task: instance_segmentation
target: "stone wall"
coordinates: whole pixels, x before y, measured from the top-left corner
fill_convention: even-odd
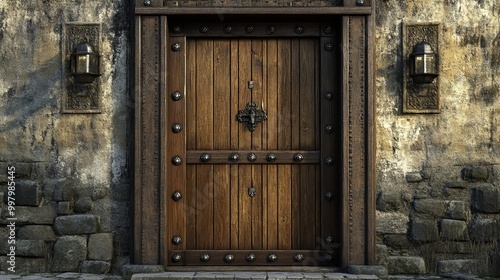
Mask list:
[[[0,201],[6,202],[8,179],[6,166],[15,165],[17,188],[16,228],[18,267],[28,271],[78,271],[107,272],[125,263],[129,250],[130,175],[128,158],[132,151],[128,135],[132,121],[128,114],[134,103],[129,97],[130,47],[128,1],[68,0],[0,0],[0,139]],[[496,1],[472,0],[377,0],[376,35],[377,153],[377,237],[379,261],[388,266],[390,273],[450,273],[460,269],[475,273],[498,274],[500,227],[500,132],[498,128],[500,119],[499,80],[500,62],[500,6]],[[61,114],[61,105],[63,92],[62,27],[65,22],[102,22],[102,49],[103,75],[101,79],[102,114]],[[441,114],[402,114],[402,26],[403,22],[407,23],[440,22],[440,74]],[[227,1],[244,5],[310,5],[308,1]],[[4,203],[0,219],[2,240],[9,235],[6,207]],[[168,5],[213,5],[219,1],[171,1]],[[0,270],[5,270],[7,248],[1,245]],[[68,247],[74,248],[74,254],[66,255]],[[319,5],[326,5],[328,1],[314,1]]]
[[[130,177],[127,159],[131,151],[127,136],[130,127],[129,110],[130,106],[128,80],[130,52],[128,1],[101,1],[29,0],[25,1],[3,0],[0,4],[0,99],[0,187],[2,209],[0,221],[0,270],[5,271],[8,266],[6,262],[8,227],[9,214],[6,210],[8,178],[7,166],[15,166],[16,200],[16,272],[77,271],[105,273],[116,269],[128,254],[130,229],[129,208]],[[64,80],[62,51],[63,45],[63,25],[68,22],[100,22],[102,26],[102,67],[101,86],[102,114],[61,114]]]
[[[496,1],[427,0],[417,1],[377,1],[376,57],[377,61],[376,88],[377,94],[377,229],[380,261],[388,266],[390,273],[419,273],[434,272],[444,274],[461,270],[474,273],[498,274],[500,218],[499,200],[500,188],[500,133],[498,129],[500,122],[499,78],[500,68],[500,4]],[[420,23],[437,22],[440,26],[440,80],[441,114],[402,114],[402,61],[402,23]]]

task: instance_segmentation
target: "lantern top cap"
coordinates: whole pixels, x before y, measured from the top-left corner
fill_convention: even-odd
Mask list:
[[[83,43],[78,44],[75,50],[75,54],[94,54],[94,53],[93,49],[91,45],[85,42]]]
[[[431,54],[435,54],[430,44],[424,41],[422,41],[418,43],[413,47],[412,55],[418,55]]]

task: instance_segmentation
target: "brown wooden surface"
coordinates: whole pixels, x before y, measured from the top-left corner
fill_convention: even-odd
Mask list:
[[[308,266],[312,265],[317,266],[321,265],[326,266],[331,266],[336,263],[338,263],[337,254],[332,255],[332,251],[314,250],[228,250],[191,250],[189,251],[172,251],[171,255],[177,254],[181,255],[182,259],[180,262],[169,261],[169,265],[177,266],[182,265],[195,266],[206,265],[204,266],[215,265],[219,266],[224,265],[239,266],[243,265],[248,266],[259,266],[282,265]],[[232,254],[235,259],[229,263],[224,261],[224,257],[228,254]],[[255,260],[249,263],[245,258],[249,254],[255,254]],[[267,259],[270,254],[275,254],[277,258],[276,262],[271,262]],[[293,259],[296,254],[300,254],[304,257],[302,261],[297,261]],[[209,261],[203,261],[199,258],[204,254],[209,254]],[[340,244],[334,244],[335,250],[339,250]]]
[[[135,159],[137,163],[134,174],[134,199],[135,203],[134,220],[134,258],[135,262],[146,264],[157,264],[160,260],[159,251],[160,245],[159,236],[160,216],[159,191],[161,171],[160,160],[161,135],[160,130],[160,85],[162,80],[161,73],[161,42],[160,35],[162,31],[161,26],[161,17],[151,17],[137,17],[136,32],[138,40],[136,40],[136,56],[138,60],[135,77],[136,81],[135,93],[137,107],[135,113]],[[158,59],[148,59],[147,55],[152,55]]]
[[[375,112],[373,90],[373,17],[356,16],[347,9],[353,9],[374,12],[373,7],[354,7],[346,9],[342,7],[339,11],[312,9],[319,14],[343,14],[342,30],[342,69],[343,107],[339,129],[342,133],[343,145],[338,145],[344,159],[342,163],[343,177],[341,198],[342,220],[342,265],[374,263],[374,223],[374,158],[375,154],[373,121]],[[165,245],[160,244],[169,240],[160,228],[168,224],[171,219],[160,200],[169,198],[170,194],[162,189],[166,177],[160,164],[170,164],[170,158],[165,159],[162,153],[163,137],[171,124],[165,122],[162,105],[164,76],[170,73],[167,69],[167,60],[160,54],[171,47],[166,45],[166,18],[159,16],[140,16],[137,12],[135,27],[135,121],[134,206],[134,262],[145,264],[160,263]],[[259,202],[262,206],[262,248],[276,248],[281,243],[278,239],[279,206],[274,203],[280,195],[278,178],[281,165],[250,166],[249,172],[237,165],[221,166],[220,172],[215,165],[212,173],[223,181],[223,174],[230,174],[229,183],[236,186],[244,178],[259,179],[259,167],[261,172],[262,189],[267,195]],[[228,193],[227,197],[212,200],[212,209],[230,208],[229,219],[231,223],[229,230],[230,249],[239,249],[239,239],[243,228],[238,223],[243,214],[239,200],[248,188],[227,190],[212,181],[212,198],[219,192]],[[239,40],[230,40],[231,51],[230,58],[230,92],[238,92],[238,98],[244,94],[240,81]],[[268,52],[262,52],[263,65],[275,63],[276,67],[264,67],[262,71],[263,79],[279,81],[277,56],[269,55],[279,50],[279,40],[267,39],[264,45]],[[211,196],[203,189],[187,188],[183,201],[187,220],[192,221],[201,212],[197,203],[204,196]],[[277,149],[280,140],[277,133],[269,132],[278,130],[280,122],[275,117],[258,126],[262,127],[260,143],[262,149]],[[302,170],[315,165],[292,165],[289,192],[292,201],[301,194],[301,186],[294,182],[301,182],[302,175],[311,172]],[[159,11],[181,15],[220,14],[205,8],[184,8],[173,11],[145,9],[140,8],[135,11],[155,14]],[[266,93],[278,89],[279,84],[263,83],[261,88],[265,106],[278,106],[278,96]],[[229,125],[230,129],[229,150],[240,149],[240,124],[233,121]],[[196,223],[187,222],[185,244],[187,249],[197,249]],[[186,186],[195,185],[200,181],[197,177],[198,165],[186,165]],[[231,8],[225,12],[236,15],[247,14],[249,10],[263,15],[274,13],[268,8],[251,9]],[[284,15],[295,16],[308,9],[287,8],[277,12]],[[303,239],[292,230],[290,237],[284,236],[295,247]],[[185,100],[187,108],[196,106],[196,96],[187,95]],[[198,78],[188,64],[186,78],[194,82]],[[196,135],[196,124],[188,124],[194,120],[186,120],[185,134],[192,130]],[[236,112],[241,109],[240,102],[230,101],[230,112]],[[212,246],[227,246],[227,241],[215,238]],[[291,130],[293,135],[300,129],[296,121],[292,120]],[[300,227],[293,217],[289,225],[294,230]],[[317,236],[324,236],[323,221],[319,230],[316,225]],[[196,149],[196,138],[192,144],[186,139],[187,149],[190,145]],[[185,90],[196,90],[196,82],[185,83],[194,88]],[[222,222],[227,217],[211,215]],[[295,79],[292,78],[292,91],[296,90]],[[318,86],[322,95],[323,77]],[[293,208],[291,212],[292,217],[300,212]],[[321,184],[320,200],[323,200],[323,184]],[[291,92],[291,104],[297,98]],[[286,228],[289,224],[285,219],[281,224]],[[198,119],[200,115],[194,110],[192,114]],[[316,166],[317,177],[323,177]],[[291,142],[292,150],[295,144],[296,139]],[[321,124],[318,133],[323,134]],[[254,238],[250,243],[258,245]],[[225,86],[214,85],[214,89]],[[188,57],[191,49],[188,43]],[[322,140],[320,150],[324,149]],[[306,215],[300,219],[309,219]],[[355,209],[359,204],[363,207]],[[292,71],[291,76],[297,75]]]
[[[351,15],[370,15],[372,11],[371,7],[355,7],[357,6],[349,7],[272,7],[237,7],[239,8],[231,7],[141,7],[141,5],[135,8],[135,13],[138,15],[165,15],[169,16],[192,15],[207,15],[211,14],[216,15],[273,15],[277,16],[304,15],[311,15],[315,16],[320,15],[342,15],[346,14]]]

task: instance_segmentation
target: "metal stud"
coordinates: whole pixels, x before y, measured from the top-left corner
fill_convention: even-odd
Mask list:
[[[326,256],[325,259],[326,262],[330,262],[333,261],[333,255],[330,254]]]
[[[245,29],[247,33],[251,33],[255,31],[255,30],[254,26],[250,25],[245,28]]]
[[[206,254],[202,254],[200,257],[200,260],[203,262],[208,262],[210,259],[210,255],[205,253]]]
[[[269,162],[274,162],[277,158],[275,154],[271,153],[267,155],[266,160]]]
[[[364,0],[357,0],[356,3],[357,6],[363,6],[364,4]]]
[[[226,254],[224,257],[224,261],[227,263],[231,263],[234,259],[234,255],[230,254]]]
[[[255,254],[251,253],[247,255],[246,256],[245,258],[247,262],[252,262],[254,261],[256,257]]]
[[[295,33],[298,34],[302,34],[304,30],[301,26],[296,26],[294,30]]]
[[[225,34],[226,33],[228,33],[232,32],[233,27],[230,25],[226,25],[224,29]]]
[[[293,159],[295,160],[293,161],[299,162],[303,160],[304,158],[304,157],[301,153],[296,153],[298,154],[295,154]]]
[[[266,33],[270,35],[274,33],[275,31],[275,27],[273,26],[268,26],[266,29]]]
[[[328,43],[324,45],[324,49],[327,51],[332,51],[333,49],[333,44],[329,43]]]
[[[204,155],[203,153],[200,157],[200,160],[203,162],[208,162],[211,158],[210,154],[206,153]]]
[[[333,93],[329,92],[328,92],[324,94],[324,98],[329,101],[331,101],[333,98]]]
[[[174,33],[179,34],[177,33],[181,33],[182,29],[180,26],[174,26],[172,30],[173,32]]]
[[[175,263],[180,262],[182,260],[182,256],[179,254],[174,254],[172,257],[172,261]]]
[[[331,134],[333,131],[333,125],[329,124],[330,125],[325,125],[324,130],[326,133]]]
[[[257,157],[254,153],[250,153],[247,157],[248,161],[253,162],[257,159]]]
[[[171,94],[171,99],[174,101],[178,101],[182,99],[182,94],[178,91],[176,91]]]
[[[229,155],[228,159],[231,161],[235,162],[239,160],[239,155],[235,153],[233,153]]]
[[[178,191],[176,191],[172,193],[172,198],[174,201],[178,201],[182,198],[182,194]]]
[[[171,50],[176,52],[181,50],[181,44],[179,43],[174,43],[173,45],[172,43]]]
[[[199,30],[201,34],[202,33],[207,33],[209,31],[209,27],[205,25],[203,26],[201,26]]]
[[[327,236],[325,240],[327,244],[331,244],[334,243],[334,237],[332,236]]]
[[[325,160],[325,164],[329,166],[332,166],[334,162],[333,158],[331,157],[327,157]]]
[[[334,193],[332,192],[327,192],[325,193],[325,197],[328,201],[332,201],[334,197]]]
[[[178,156],[174,156],[172,159],[172,163],[177,166],[178,166],[182,164],[182,161],[181,157]]]
[[[277,255],[275,254],[269,254],[268,257],[268,261],[271,262],[275,262],[277,259]]]
[[[182,127],[181,124],[177,123],[176,123],[172,125],[172,131],[175,133],[180,133],[182,131]]]
[[[182,244],[182,238],[178,235],[174,236],[172,238],[172,244],[177,245],[178,245]]]
[[[298,262],[302,262],[304,258],[305,257],[301,254],[297,254],[293,256],[294,260],[294,261]]]
[[[333,30],[331,26],[324,26],[323,28],[323,32],[326,34],[328,34],[332,33]]]
[[[143,2],[144,6],[151,6],[151,1],[150,0],[146,0]]]

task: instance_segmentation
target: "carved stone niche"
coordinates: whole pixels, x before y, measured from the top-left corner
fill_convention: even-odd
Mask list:
[[[101,53],[101,23],[87,23],[71,22],[64,24],[63,37],[62,64],[62,71],[63,75],[62,80],[63,91],[62,106],[62,113],[101,113],[100,79],[98,78],[91,83],[76,83],[71,74],[71,56],[77,45],[81,43],[89,43],[96,53]]]
[[[420,42],[424,41],[430,44],[436,54],[437,64],[439,70],[439,43],[440,39],[439,28],[439,23],[421,23],[417,24],[403,24],[403,100],[402,109],[403,113],[440,113],[439,80],[438,76],[432,83],[426,84],[418,84],[413,81],[409,74],[410,70],[410,56],[415,45]]]

